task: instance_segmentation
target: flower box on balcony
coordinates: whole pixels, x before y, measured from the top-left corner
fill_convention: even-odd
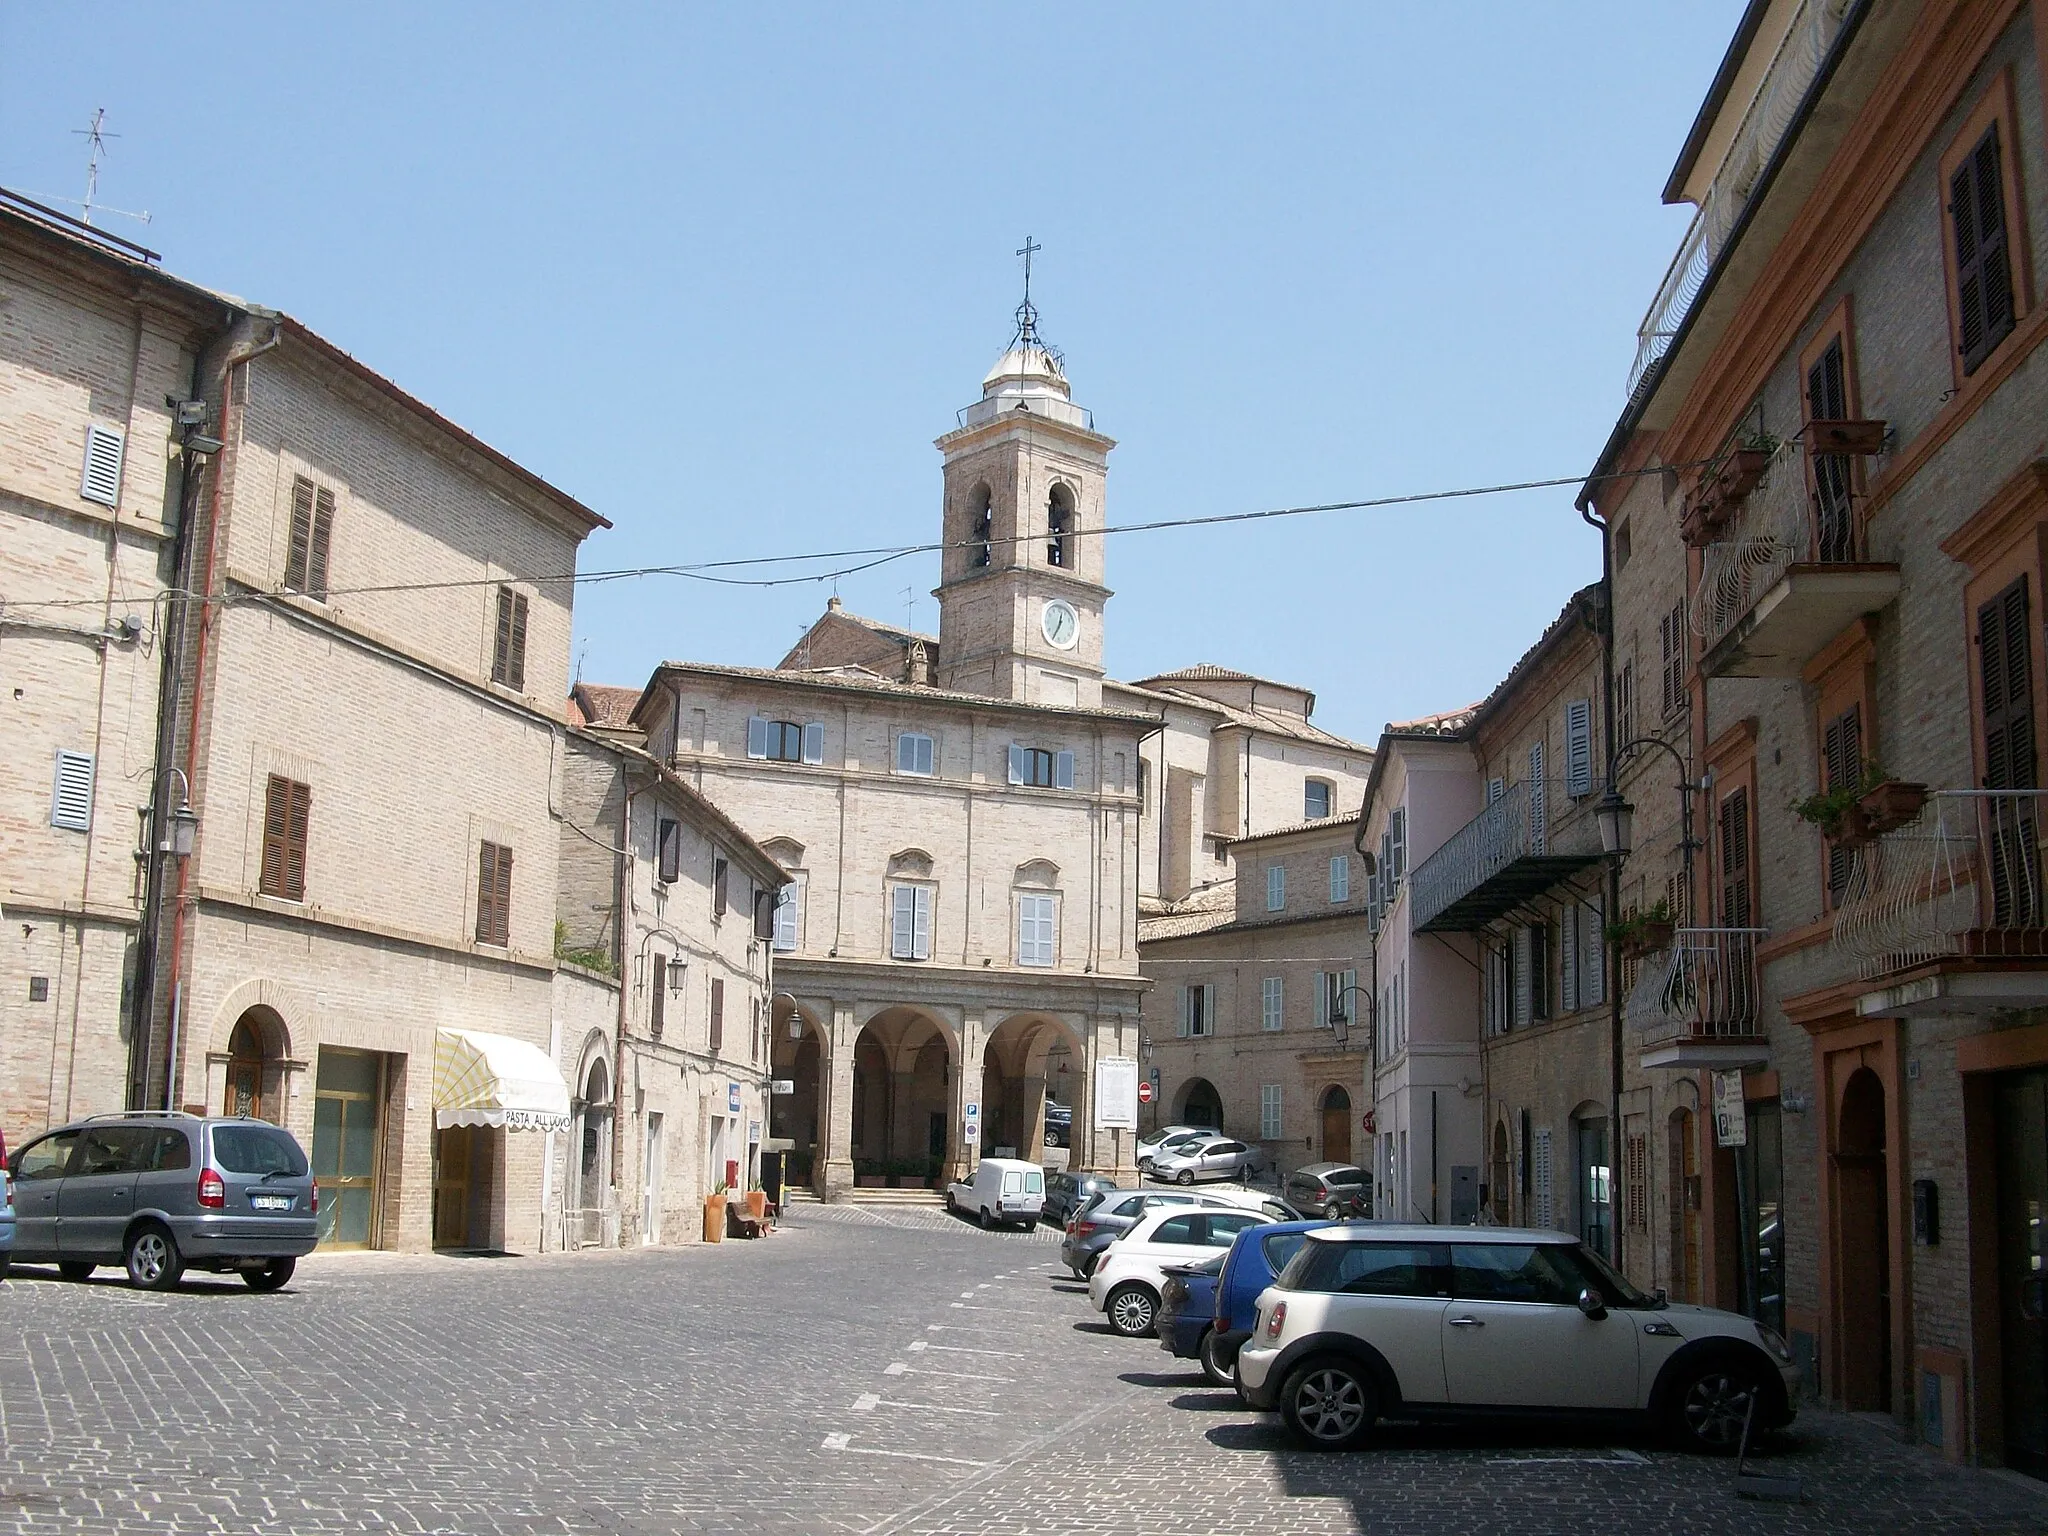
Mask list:
[[[1927,801],[1929,790],[1925,783],[1885,779],[1865,792],[1856,804],[1867,837],[1881,836],[1907,824],[1919,815]]]
[[[1731,510],[1754,490],[1770,465],[1774,450],[1760,447],[1744,447],[1732,452],[1722,460],[1715,477],[1715,482],[1722,504]]]
[[[1817,454],[1832,454],[1866,456],[1883,452],[1888,423],[1881,420],[1814,420],[1806,424],[1805,436],[1810,452]]]

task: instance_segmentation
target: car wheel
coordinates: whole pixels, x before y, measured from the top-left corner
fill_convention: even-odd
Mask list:
[[[11,1252],[0,1253],[0,1281],[5,1281],[11,1269]]]
[[[978,1208],[978,1222],[983,1230],[989,1230],[992,1226],[992,1220],[986,1205]]]
[[[944,1204],[946,1211],[950,1214],[956,1214],[958,1209],[953,1195],[949,1187],[944,1197]]]
[[[1078,1271],[1081,1279],[1086,1280],[1091,1279],[1099,1260],[1099,1253],[1090,1255],[1084,1259]]]
[[[161,1225],[150,1223],[137,1228],[130,1237],[126,1248],[125,1265],[130,1283],[138,1289],[169,1290],[176,1287],[182,1275],[184,1265],[172,1234]]]
[[[60,1261],[57,1267],[62,1278],[71,1281],[82,1281],[88,1278],[97,1266],[93,1263],[84,1261]]]
[[[1750,1405],[1764,1389],[1762,1369],[1740,1358],[1724,1357],[1695,1366],[1684,1373],[1671,1399],[1670,1429],[1677,1442],[1688,1450],[1715,1455],[1733,1455],[1739,1450]]]
[[[241,1276],[250,1289],[259,1292],[272,1292],[278,1290],[289,1281],[295,1270],[295,1259],[283,1258],[270,1261],[258,1269],[246,1269],[241,1271]]]
[[[1299,1438],[1317,1449],[1344,1450],[1360,1446],[1371,1433],[1377,1414],[1377,1392],[1363,1368],[1354,1362],[1338,1357],[1324,1357],[1307,1362],[1290,1373],[1278,1400],[1284,1422]]]
[[[1178,1175],[1176,1182],[1183,1186],[1192,1185],[1195,1181],[1195,1176],[1192,1169],[1182,1169]]]
[[[1157,1313],[1157,1302],[1149,1290],[1138,1284],[1126,1284],[1111,1292],[1106,1301],[1105,1310],[1111,1326],[1124,1337],[1144,1337],[1152,1334]]]
[[[1213,1327],[1203,1335],[1199,1348],[1199,1360],[1205,1376],[1211,1384],[1221,1387],[1236,1387],[1235,1359],[1226,1362],[1222,1359],[1220,1334]]]

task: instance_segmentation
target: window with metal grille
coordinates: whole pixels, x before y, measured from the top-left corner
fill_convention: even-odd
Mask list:
[[[502,947],[509,946],[509,910],[513,856],[510,848],[488,841],[481,841],[479,855],[477,909],[475,937],[478,944]]]
[[[96,774],[95,755],[59,749],[57,753],[50,820],[51,826],[66,830],[89,831],[91,826]]]
[[[652,957],[649,1008],[649,1032],[652,1038],[658,1040],[662,1038],[665,1026],[665,1006],[668,987],[668,960],[664,955],[657,954]]]
[[[1688,702],[1684,682],[1686,655],[1685,609],[1682,599],[1660,621],[1661,671],[1661,709],[1663,716],[1668,717],[1685,708]]]
[[[1958,334],[1957,343],[1965,375],[1972,374],[2015,326],[2015,300],[2008,243],[1998,123],[1994,122],[1950,176],[1949,211],[1954,250]]]
[[[709,1032],[708,1047],[711,1053],[716,1054],[722,1049],[723,1035],[723,1019],[725,999],[725,984],[722,978],[713,978],[710,983],[709,1020]]]
[[[1863,727],[1859,704],[1853,704],[1825,723],[1822,735],[1822,767],[1825,790],[1831,791],[1859,784],[1863,771]],[[1853,850],[1831,840],[1826,845],[1827,888],[1831,904],[1840,902],[1845,893],[1854,862]]]
[[[528,597],[506,586],[497,588],[496,626],[491,676],[492,682],[523,692],[525,654],[528,618]]]
[[[899,884],[891,889],[891,957],[900,960],[927,961],[931,956],[933,887],[921,885]]]
[[[1811,460],[1816,512],[1816,558],[1822,563],[1844,563],[1854,559],[1855,547],[1850,458],[1840,454],[1815,454]],[[1839,421],[1848,418],[1849,410],[1843,339],[1837,335],[1808,369],[1806,388],[1809,421]]]
[[[289,591],[324,601],[328,594],[329,559],[336,503],[333,491],[303,476],[294,477],[284,586]]]
[[[305,898],[310,804],[310,787],[281,776],[271,774],[267,780],[258,890],[263,894],[299,902]]]
[[[1284,1022],[1284,1010],[1283,1006],[1284,990],[1283,979],[1279,977],[1265,977],[1261,981],[1262,1029],[1269,1032],[1282,1030]]]
[[[125,451],[125,435],[121,429],[91,422],[87,428],[85,452],[79,494],[80,498],[112,508],[118,505]]]

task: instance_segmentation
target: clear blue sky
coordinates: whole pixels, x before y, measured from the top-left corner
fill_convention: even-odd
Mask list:
[[[164,252],[168,269],[289,312],[615,521],[584,547],[585,570],[936,538],[941,433],[1008,340],[1024,235],[1043,242],[1035,294],[1080,399],[1114,437],[1109,515],[1121,523],[1586,472],[1616,418],[1639,320],[1687,221],[1656,196],[1742,7],[1738,0],[1447,7],[1354,5],[876,6],[13,5],[0,12],[0,183],[77,197],[85,176],[80,126],[103,104],[117,132],[100,197],[156,216],[149,229],[106,221]],[[1111,541],[1108,662],[1124,678],[1209,659],[1312,686],[1325,726],[1352,735],[1483,695],[1597,565],[1597,545],[1563,491]],[[830,588],[724,589],[668,578],[582,588],[576,641],[586,679],[639,684],[662,656],[770,665],[823,604]],[[922,556],[840,584],[851,608],[934,624],[936,559]]]

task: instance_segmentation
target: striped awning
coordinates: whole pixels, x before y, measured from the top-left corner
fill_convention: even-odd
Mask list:
[[[530,1043],[492,1033],[444,1027],[437,1032],[434,1099],[436,1127],[483,1126],[546,1131],[567,1129],[571,1120],[568,1088],[546,1052]]]

